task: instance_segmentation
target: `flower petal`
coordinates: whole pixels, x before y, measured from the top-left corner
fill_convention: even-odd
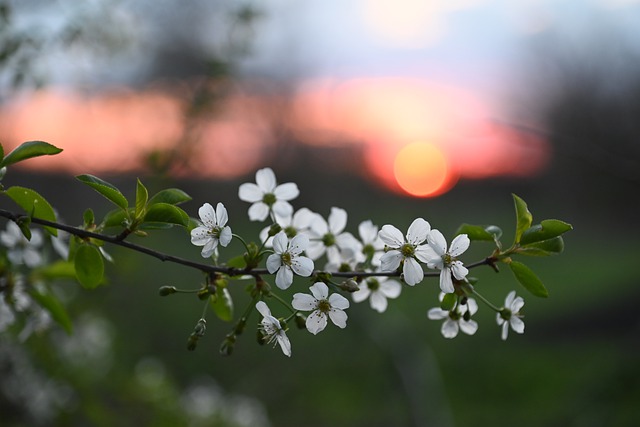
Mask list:
[[[282,351],[286,356],[291,357],[292,352],[291,351],[291,344],[289,339],[284,331],[280,330],[276,335],[277,341],[282,350]]]
[[[433,248],[427,244],[428,245],[420,245],[416,247],[415,251],[415,255],[417,259],[424,263],[428,263],[429,268],[440,268],[442,267],[437,267],[431,265],[437,265],[433,262],[441,264],[442,266],[442,256],[437,254]]]
[[[370,304],[373,309],[382,314],[387,308],[388,304],[387,299],[382,292],[372,292],[370,300]]]
[[[346,226],[348,216],[346,211],[343,209],[335,207],[332,207],[328,220],[329,231],[336,235],[340,234],[344,230]]]
[[[205,244],[201,252],[201,256],[204,258],[208,258],[212,256],[216,249],[218,244],[218,240],[212,238]]]
[[[267,305],[264,301],[260,301],[256,303],[256,308],[261,315],[266,318],[271,316],[271,314],[270,310]]]
[[[220,243],[223,247],[225,247],[229,244],[232,239],[232,232],[230,227],[226,226],[221,230],[219,239]]]
[[[277,271],[276,276],[275,282],[278,287],[283,290],[289,288],[293,282],[293,271],[287,266],[282,265]]]
[[[322,282],[316,282],[309,288],[314,297],[318,300],[323,300],[327,299],[328,295],[328,288],[326,284]]]
[[[449,317],[449,312],[438,307],[434,308],[431,308],[428,312],[427,314],[429,319],[434,320],[439,320],[444,319]]]
[[[264,197],[264,193],[256,184],[252,183],[245,183],[241,185],[240,184],[238,196],[240,200],[247,202],[253,203],[257,202],[262,201],[263,197]]]
[[[371,220],[367,220],[360,223],[358,227],[358,231],[361,239],[363,243],[367,244],[368,243],[373,243],[378,236],[378,228]]]
[[[358,303],[363,301],[367,299],[371,293],[371,291],[368,287],[365,282],[363,282],[359,285],[359,289],[351,294],[351,296],[354,302]]]
[[[413,258],[406,258],[404,262],[403,272],[405,281],[408,285],[412,286],[422,281],[424,277],[424,272],[422,268],[418,262]]]
[[[318,300],[312,296],[308,294],[301,293],[297,293],[293,295],[292,306],[295,310],[308,311],[315,310],[317,307]]]
[[[281,256],[278,254],[271,254],[267,259],[266,264],[267,270],[272,274],[278,270],[282,265]]]
[[[277,200],[273,205],[272,208],[273,212],[277,215],[281,217],[290,217],[293,213],[293,208],[290,203],[281,200]]]
[[[309,240],[307,236],[303,234],[298,234],[293,237],[290,243],[289,248],[289,252],[294,255],[298,255],[304,251],[309,245]]]
[[[452,293],[455,291],[451,275],[451,271],[447,266],[441,270],[440,275],[440,286],[441,290],[445,293]]]
[[[288,251],[287,250],[289,245],[289,241],[284,231],[279,231],[274,237],[272,244],[274,250],[276,254],[282,254]]]
[[[326,328],[327,322],[327,316],[323,313],[318,310],[315,310],[307,317],[306,324],[308,331],[315,335],[321,331]]]
[[[209,240],[213,238],[212,236],[208,234],[209,229],[203,226],[199,226],[191,230],[191,243],[197,246],[204,246]]]
[[[277,186],[274,190],[274,194],[278,200],[289,201],[295,199],[300,193],[298,188],[295,183],[285,183]]]
[[[451,256],[456,257],[463,253],[469,248],[470,244],[470,240],[467,234],[461,234],[456,236],[452,242],[450,246],[449,253]]]
[[[248,211],[248,214],[251,221],[264,221],[267,217],[269,213],[269,207],[264,203],[260,201],[255,203],[251,205]]]
[[[478,309],[478,305],[474,298],[469,298],[468,297],[466,307],[467,305],[467,310],[469,311],[470,315],[472,315],[476,313]]]
[[[274,172],[271,168],[264,168],[256,171],[256,182],[259,188],[265,193],[273,193],[276,186],[276,180]]]
[[[314,262],[309,258],[303,256],[299,256],[292,259],[291,263],[291,267],[296,274],[304,277],[308,277],[312,274],[314,267]]]
[[[445,254],[447,250],[446,245],[446,241],[444,237],[440,231],[434,228],[429,234],[427,238],[428,243],[433,249],[437,254],[441,256]]]
[[[422,218],[416,218],[412,223],[409,228],[407,234],[407,241],[413,245],[417,245],[425,241],[431,230],[430,224]]]
[[[380,260],[381,264],[380,269],[387,272],[397,270],[403,257],[402,256],[401,252],[396,250],[392,250],[382,255]]]
[[[398,281],[394,280],[379,280],[379,288],[380,292],[387,298],[396,298],[401,294],[402,285]]]
[[[211,228],[217,225],[216,214],[211,204],[205,202],[199,209],[199,216],[204,225]]]
[[[441,332],[444,337],[450,339],[451,339],[457,336],[459,329],[459,327],[458,322],[454,321],[451,319],[446,319],[441,328]]]
[[[228,221],[228,214],[226,209],[223,203],[219,202],[216,207],[216,224],[221,227],[224,227]]]
[[[334,309],[332,308],[328,313],[331,320],[335,325],[341,328],[345,328],[348,317],[347,313],[342,310],[338,309]]]
[[[502,340],[506,340],[508,336],[509,326],[509,322],[505,322],[502,324],[501,337]]]
[[[468,269],[463,265],[461,261],[454,261],[451,265],[450,267],[453,274],[456,279],[460,280],[464,279],[467,275],[468,273]]]
[[[381,229],[378,234],[382,241],[389,246],[394,248],[398,248],[404,244],[404,237],[402,233],[399,229],[392,225],[386,224]]]
[[[330,296],[329,295],[328,301],[332,308],[334,308],[342,310],[349,308],[350,305],[348,300],[343,296],[339,294],[335,293]]]
[[[314,260],[318,259],[319,258],[325,253],[326,249],[326,248],[322,242],[316,241],[310,241],[309,245],[308,246],[305,251],[308,257]]]
[[[512,302],[509,307],[512,312],[517,314],[524,305],[524,301],[522,297],[516,297]]]
[[[472,320],[466,321],[462,319],[459,322],[459,326],[462,331],[466,334],[469,335],[474,335],[478,328],[478,325],[476,321]]]
[[[525,325],[523,321],[517,316],[513,315],[509,321],[511,327],[516,333],[520,334],[524,333]]]

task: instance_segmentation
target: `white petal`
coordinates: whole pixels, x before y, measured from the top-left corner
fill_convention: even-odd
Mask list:
[[[404,244],[404,237],[402,233],[399,229],[392,225],[386,224],[381,229],[378,234],[383,242],[391,247],[398,248]]]
[[[265,193],[272,193],[276,187],[276,180],[274,172],[271,168],[266,168],[256,171],[256,182],[259,188]]]
[[[204,225],[211,228],[217,225],[216,214],[211,204],[205,202],[199,209],[199,216]]]
[[[317,300],[323,300],[327,299],[328,295],[328,288],[326,284],[322,282],[316,282],[309,288],[313,295]]]
[[[346,226],[347,220],[347,212],[343,209],[335,207],[332,207],[328,220],[329,231],[336,235],[340,234],[344,230]]]
[[[217,225],[221,227],[224,227],[228,221],[228,214],[226,209],[224,205],[220,202],[219,202],[216,207],[216,215]]]
[[[292,306],[295,310],[308,311],[315,310],[317,307],[318,300],[312,296],[308,294],[301,293],[297,293],[293,295]]]
[[[281,217],[288,217],[292,215],[293,213],[293,208],[290,203],[281,200],[277,200],[273,205],[272,208],[273,212],[277,215]]]
[[[345,328],[346,327],[346,323],[348,316],[343,310],[337,309],[331,309],[329,312],[329,316],[333,323],[337,326],[341,328]]]
[[[469,335],[474,335],[478,328],[478,325],[476,321],[472,320],[466,321],[462,319],[459,322],[459,326],[462,331],[466,334]]]
[[[267,270],[268,268],[269,273],[273,274],[275,272],[282,266],[281,257],[279,254],[271,254],[267,259],[266,264]]]
[[[438,268],[429,264],[433,264],[433,261],[438,262],[438,259],[441,265],[442,263],[442,256],[437,254],[431,246],[427,245],[421,245],[415,248],[415,255],[417,259],[424,263],[428,263],[429,268]]]
[[[306,324],[308,331],[315,335],[321,331],[326,328],[327,322],[327,316],[318,310],[315,310],[307,317]]]
[[[430,224],[422,218],[416,218],[412,223],[409,228],[407,234],[407,241],[413,245],[417,245],[425,241],[431,230]]]
[[[412,286],[422,281],[424,276],[423,270],[419,263],[413,258],[406,258],[404,262],[403,272],[405,281],[408,285]]]
[[[402,285],[398,281],[394,280],[382,280],[384,281],[379,281],[380,285],[379,291],[387,298],[396,298],[401,294]]]
[[[324,218],[319,214],[315,214],[313,220],[311,221],[310,228],[311,230],[316,236],[321,237],[325,235],[325,234],[329,232],[329,228],[328,224]]]
[[[378,236],[378,227],[374,225],[371,220],[367,220],[360,223],[358,227],[359,234],[361,239],[363,243],[367,244],[368,243],[372,243]]]
[[[273,244],[273,248],[276,254],[284,254],[287,250],[289,245],[289,241],[284,231],[279,231],[274,237],[272,244]]]
[[[292,259],[292,263],[291,267],[296,274],[304,277],[308,277],[312,274],[314,267],[314,262],[309,258],[301,256]]]
[[[284,331],[280,331],[276,336],[278,344],[279,344],[283,352],[286,356],[290,357],[292,353],[291,350],[291,346],[290,341],[285,332]]]
[[[441,332],[444,337],[450,339],[451,339],[457,336],[459,329],[459,327],[458,322],[454,321],[451,319],[446,319],[441,328]]]
[[[23,250],[23,256],[24,262],[27,267],[32,268],[36,267],[42,264],[42,257],[39,251],[33,248],[28,247]]]
[[[219,239],[220,243],[223,247],[225,247],[229,244],[232,239],[232,232],[230,227],[226,226],[221,231]]]
[[[437,269],[441,270],[445,267],[444,265],[444,261],[442,257],[443,256],[438,256],[434,250],[435,257],[431,258],[430,259],[427,263],[427,267],[431,269]]]
[[[506,340],[508,336],[509,324],[509,322],[504,322],[502,325],[501,335],[501,339],[504,340]]]
[[[516,295],[516,292],[511,290],[505,299],[505,307],[511,309],[511,307]]]
[[[501,317],[500,313],[496,313],[496,320],[498,325],[500,326],[504,324],[505,322],[505,320]]]
[[[239,193],[238,195],[240,200],[247,202],[254,203],[259,201],[263,201],[264,193],[256,184],[250,183],[243,183],[239,188]]]
[[[310,241],[309,245],[308,246],[305,251],[306,251],[307,256],[312,259],[315,260],[319,258],[325,253],[326,249],[326,248],[322,242],[314,241]]]
[[[256,303],[256,308],[260,314],[264,317],[270,317],[271,315],[270,309],[269,309],[267,305],[264,301],[260,301]]]
[[[513,315],[509,321],[511,327],[516,333],[520,334],[524,333],[525,326],[523,321],[517,316]]]
[[[450,270],[447,266],[441,270],[440,275],[440,287],[443,293],[452,293],[456,290],[454,288]]]
[[[380,313],[383,313],[387,308],[388,304],[387,299],[382,293],[383,292],[374,292],[371,294],[370,303],[371,307],[375,310]]]
[[[248,214],[251,221],[264,221],[267,217],[269,213],[269,207],[265,203],[261,202],[256,202],[249,207]]]
[[[445,254],[447,249],[446,246],[446,241],[444,237],[440,231],[434,228],[429,234],[427,238],[428,243],[433,249],[437,254],[441,256]]]
[[[343,296],[339,294],[335,293],[329,297],[328,301],[332,308],[334,308],[342,310],[349,308],[350,305],[348,300]]]
[[[440,308],[436,307],[437,308],[431,308],[428,312],[427,314],[429,319],[434,320],[439,320],[444,319],[449,317],[449,312]]]
[[[285,183],[276,187],[274,191],[274,195],[276,196],[277,200],[289,201],[295,199],[299,194],[299,189],[295,183]]]
[[[312,211],[307,208],[300,208],[294,215],[291,224],[293,227],[299,230],[301,229],[305,229],[309,227],[315,215]]]
[[[520,310],[524,305],[524,301],[522,297],[516,297],[512,302],[510,305],[510,310],[514,313],[518,313]]]
[[[204,258],[208,258],[212,256],[216,249],[219,240],[211,238],[204,246],[201,252],[201,256]]]
[[[389,272],[397,270],[403,257],[402,256],[401,252],[396,250],[392,250],[382,255],[380,260],[381,264],[381,271]]]
[[[359,286],[359,289],[351,294],[351,296],[354,302],[358,303],[363,301],[367,299],[370,295],[371,291],[366,284],[366,282],[362,282]]]
[[[462,262],[458,261],[454,261],[451,265],[450,267],[453,274],[456,279],[460,280],[464,279],[467,275],[468,274],[468,270],[467,268],[463,266]]]
[[[466,251],[470,245],[470,241],[469,237],[465,234],[461,234],[456,236],[452,242],[450,246],[449,253],[451,256],[456,257],[460,255]]]
[[[309,240],[307,236],[303,234],[298,234],[293,237],[290,243],[289,248],[289,252],[294,255],[297,255],[303,252],[309,245]]]
[[[38,247],[42,245],[43,241],[43,236],[39,229],[30,230],[32,234],[30,239],[28,245],[32,247]]]
[[[478,305],[474,298],[469,298],[468,297],[466,307],[467,305],[467,310],[469,311],[470,315],[472,315],[476,313],[478,309]]]
[[[285,266],[281,266],[278,270],[275,281],[278,288],[282,289],[286,289],[290,287],[293,281],[293,272],[289,267]]]
[[[203,226],[199,226],[191,230],[191,243],[197,246],[204,246],[207,242],[213,238],[212,236],[208,234],[209,229]]]

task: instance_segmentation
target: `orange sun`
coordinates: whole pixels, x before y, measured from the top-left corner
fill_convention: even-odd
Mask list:
[[[417,142],[408,145],[401,149],[395,157],[394,166],[394,175],[399,186],[405,191],[413,196],[424,197],[435,196],[444,192],[452,187],[456,180],[443,151],[433,144],[421,142]]]

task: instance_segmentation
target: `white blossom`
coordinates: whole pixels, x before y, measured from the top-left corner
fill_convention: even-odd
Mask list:
[[[43,237],[39,229],[31,230],[31,240],[28,240],[22,233],[19,226],[13,221],[8,221],[6,231],[0,232],[0,242],[8,249],[7,256],[12,263],[18,265],[23,264],[31,268],[41,265],[43,260],[39,249],[43,242]]]
[[[427,221],[421,218],[416,218],[409,227],[406,237],[393,225],[384,225],[379,232],[379,236],[389,249],[381,258],[381,270],[389,272],[397,270],[403,261],[403,274],[404,280],[408,285],[412,286],[421,281],[424,277],[424,272],[417,260],[424,262],[428,261],[427,255],[429,254],[428,245],[421,245],[427,238],[431,230],[430,225]]]
[[[497,313],[497,318],[496,318],[498,325],[502,327],[501,334],[502,340],[506,340],[508,336],[509,326],[518,334],[523,334],[525,326],[522,319],[523,315],[519,312],[524,305],[524,301],[522,297],[516,297],[516,291],[511,291],[507,296],[505,300],[505,304],[501,311]]]
[[[469,318],[478,311],[478,306],[475,300],[471,298],[467,298],[465,304],[456,304],[453,310],[449,311],[443,309],[439,307],[433,308],[428,311],[428,318],[432,320],[440,320],[445,319],[442,325],[441,330],[442,335],[446,338],[451,339],[457,336],[460,329],[467,335],[474,335],[478,328],[478,323]],[[440,299],[441,301],[445,293],[440,293]]]
[[[283,329],[282,325],[278,319],[271,315],[270,310],[265,302],[260,301],[256,304],[256,308],[263,317],[259,328],[262,333],[267,344],[279,344],[284,354],[289,357],[291,356],[291,345],[285,329]]]
[[[290,242],[284,231],[280,231],[273,239],[273,245],[274,253],[267,258],[266,264],[268,271],[272,274],[277,271],[275,281],[277,286],[282,289],[286,289],[292,284],[294,273],[304,277],[310,276],[314,268],[314,264],[312,260],[307,257],[301,255],[309,243],[307,236],[303,234],[295,235]]]
[[[311,259],[317,259],[327,252],[327,257],[330,261],[340,259],[340,251],[349,251],[356,253],[361,251],[361,245],[351,233],[344,231],[347,221],[348,213],[342,208],[332,207],[327,221],[321,215],[317,214],[311,224],[309,232],[310,242],[306,252]]]
[[[447,252],[446,241],[440,230],[434,229],[429,234],[427,238],[428,243],[427,264],[429,268],[441,270],[440,275],[440,287],[443,293],[453,293],[454,289],[452,275],[458,280],[464,279],[468,273],[468,269],[456,258],[467,250],[470,244],[470,240],[466,234],[461,234],[455,237]]]
[[[293,214],[286,217],[281,217],[275,214],[275,223],[279,225],[288,237],[291,238],[298,234],[307,233],[311,223],[315,217],[316,214],[307,208],[303,207]],[[260,240],[265,241],[265,247],[272,247],[273,236],[269,238],[268,234],[271,226],[267,226],[260,233]]]
[[[359,290],[351,294],[353,301],[357,303],[361,302],[369,298],[371,308],[381,313],[386,311],[388,304],[387,299],[391,298],[392,299],[396,298],[400,295],[402,285],[397,281],[384,276],[380,276],[376,277],[370,277],[362,281],[359,285]]]
[[[380,237],[378,232],[379,230],[378,226],[373,224],[372,220],[367,220],[360,223],[358,227],[359,236],[362,243],[362,248],[361,252],[363,262],[371,256],[371,264],[375,267],[380,267],[380,259],[383,253],[384,247],[384,243]]]
[[[271,168],[266,168],[256,171],[256,183],[245,183],[240,186],[238,195],[241,200],[252,203],[248,212],[251,221],[264,221],[271,212],[280,217],[287,217],[293,215],[293,209],[289,201],[295,199],[299,194],[298,186],[294,183],[286,183],[277,185],[275,174]]]
[[[2,294],[0,294],[0,332],[3,332],[5,330],[15,322],[15,315],[9,304],[6,303],[4,298]]]
[[[199,214],[202,224],[191,231],[191,243],[197,246],[204,246],[201,253],[203,258],[209,258],[216,250],[219,242],[224,248],[228,245],[232,238],[232,232],[230,227],[226,225],[228,220],[227,210],[221,202],[217,204],[216,211],[208,202],[199,208]]]
[[[346,328],[347,314],[343,311],[349,307],[349,301],[341,295],[335,293],[330,295],[326,284],[322,282],[317,282],[310,287],[311,295],[307,294],[299,293],[294,294],[292,303],[292,307],[297,310],[304,311],[313,311],[307,318],[306,323],[307,330],[315,335],[324,329],[328,322],[328,318],[337,326],[341,328]]]

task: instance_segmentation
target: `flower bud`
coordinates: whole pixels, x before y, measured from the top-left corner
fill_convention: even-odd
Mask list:
[[[204,336],[206,329],[206,320],[202,318],[201,317],[197,323],[194,329],[193,334],[197,336],[197,337],[201,337]]]
[[[242,334],[246,326],[247,319],[244,317],[242,317],[237,323],[233,331],[235,335],[239,335]]]
[[[206,300],[210,295],[209,289],[207,288],[206,288],[199,290],[197,293],[198,298],[201,300]]]
[[[191,334],[188,339],[187,344],[187,348],[189,351],[193,351],[196,349],[199,337],[194,335],[195,334]]]
[[[226,356],[230,356],[233,352],[235,344],[236,339],[235,335],[231,333],[232,334],[228,334],[222,343],[219,351],[221,355]]]
[[[279,224],[275,223],[269,228],[268,236],[271,237],[272,237],[279,233],[282,229],[282,228]]]
[[[352,279],[349,279],[339,284],[339,288],[345,291],[353,293],[359,290],[359,287],[356,281]]]
[[[162,296],[167,296],[173,294],[177,292],[176,288],[173,286],[163,286],[159,288],[159,295]]]
[[[306,316],[300,313],[297,313],[295,317],[295,321],[296,325],[299,329],[306,329]]]

